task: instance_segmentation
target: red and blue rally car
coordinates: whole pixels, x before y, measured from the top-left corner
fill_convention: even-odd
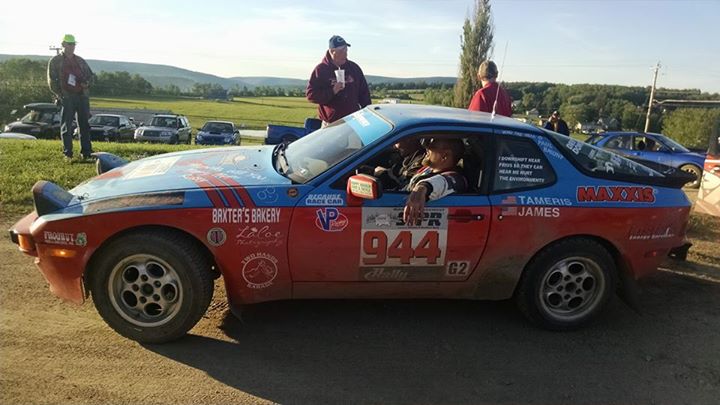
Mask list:
[[[100,175],[67,192],[51,182],[37,182],[32,191],[36,210],[13,226],[10,236],[22,251],[34,257],[55,295],[80,304],[90,293],[100,314],[118,333],[141,342],[164,342],[180,337],[195,325],[210,304],[214,279],[222,276],[231,308],[263,301],[310,298],[447,298],[500,300],[514,298],[522,312],[535,324],[550,329],[572,329],[588,323],[623,285],[622,280],[633,280],[653,272],[671,249],[683,245],[690,204],[680,187],[688,180],[681,171],[662,173],[602,149],[507,118],[452,108],[402,105],[372,105],[289,145],[233,147],[166,154],[127,163],[113,156],[100,156]],[[408,192],[384,189],[379,179],[360,173],[367,167],[386,166],[394,157],[393,144],[406,137],[462,139],[466,149],[460,165],[469,186],[466,192],[427,202],[421,223],[404,224],[402,215]]]

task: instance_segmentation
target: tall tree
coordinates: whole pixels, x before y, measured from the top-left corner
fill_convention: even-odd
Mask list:
[[[476,0],[472,17],[466,17],[463,27],[463,34],[461,38],[461,51],[458,78],[454,90],[454,107],[467,107],[475,90],[480,87],[480,82],[477,76],[477,70],[481,62],[491,57],[493,46],[493,28],[490,0]]]

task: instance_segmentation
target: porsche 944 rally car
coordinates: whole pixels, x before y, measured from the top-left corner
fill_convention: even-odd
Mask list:
[[[680,170],[661,172],[574,139],[505,118],[450,108],[402,105],[372,105],[289,145],[232,147],[165,154],[128,163],[114,156],[99,156],[99,175],[67,191],[50,182],[39,182],[32,188],[35,211],[14,225],[9,233],[20,250],[33,257],[55,295],[80,304],[90,295],[101,316],[118,333],[141,342],[164,342],[183,336],[204,315],[213,295],[213,280],[222,276],[232,310],[262,301],[311,298],[398,298],[515,299],[521,311],[535,324],[550,329],[572,329],[587,324],[622,286],[621,280],[634,280],[653,272],[671,249],[685,244],[685,230],[691,205],[681,188],[688,180]],[[363,168],[388,165],[398,140],[411,137],[461,139],[466,150],[459,165],[468,185],[466,191],[427,202],[421,222],[403,223],[403,209],[409,192],[384,187],[375,177],[360,173]]]

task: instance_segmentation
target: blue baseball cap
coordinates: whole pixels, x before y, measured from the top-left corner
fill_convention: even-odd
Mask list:
[[[337,35],[333,35],[330,39],[329,42],[329,48],[336,48],[344,46],[352,46],[344,40],[341,36]]]

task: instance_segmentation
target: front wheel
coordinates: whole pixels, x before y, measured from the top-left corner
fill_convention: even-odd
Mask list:
[[[136,233],[119,238],[98,253],[102,255],[89,270],[89,285],[96,308],[105,321],[119,334],[142,343],[163,343],[182,337],[196,324],[208,308],[213,292],[213,275],[209,261],[194,243],[185,236],[171,232],[154,231],[149,233]]]
[[[685,187],[694,188],[699,188],[701,183],[702,175],[702,170],[698,167],[692,164],[687,164],[680,167],[679,169],[694,175],[696,177],[694,181],[689,182],[685,184]]]
[[[529,264],[520,280],[515,298],[520,310],[533,324],[549,330],[567,330],[576,329],[587,324],[601,311],[615,289],[616,267],[610,254],[601,244],[589,239],[580,238],[562,241],[550,246],[539,253]]]

